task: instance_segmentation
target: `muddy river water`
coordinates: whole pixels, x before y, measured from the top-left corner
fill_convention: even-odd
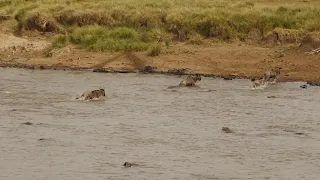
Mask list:
[[[168,86],[175,85],[184,77],[160,75],[130,74],[108,74],[87,72],[38,70],[29,70],[0,68],[0,180],[61,180],[138,179],[161,179],[165,180],[174,179],[242,179],[316,180],[320,178],[320,87],[298,88],[303,82],[275,84],[264,89],[252,89],[250,80],[237,80],[227,81],[216,78],[202,78],[197,87],[191,88],[167,89]],[[94,101],[77,101],[73,99],[84,91],[100,88],[105,87],[107,95],[107,99]],[[139,164],[128,168],[121,165],[127,161]],[[221,130],[222,127],[230,127],[235,133],[226,133]],[[21,124],[30,121],[32,125]]]

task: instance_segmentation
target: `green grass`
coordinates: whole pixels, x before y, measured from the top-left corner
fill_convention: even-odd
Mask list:
[[[70,36],[70,40],[75,44],[79,44],[81,47],[86,48],[90,50],[97,51],[103,51],[107,50],[110,51],[143,51],[147,50],[149,45],[148,40],[144,39],[143,33],[137,31],[131,28],[122,27],[114,28],[109,28],[98,26],[87,26],[89,27],[79,28],[73,30]]]
[[[188,44],[199,45],[203,44],[203,37],[200,35],[196,33],[192,35],[190,35],[189,41],[188,39]]]
[[[64,1],[56,0],[0,0],[0,14],[7,14],[15,16],[19,27],[23,30],[29,30],[48,31],[58,33],[68,32],[68,37],[73,44],[78,44],[82,47],[90,50],[105,51],[142,51],[154,46],[159,36],[165,39],[171,43],[178,42],[184,42],[194,44],[201,44],[203,40],[208,39],[218,39],[216,40],[231,42],[235,40],[246,41],[252,32],[257,32],[261,39],[276,29],[283,29],[287,32],[293,32],[300,31],[298,35],[308,33],[316,33],[320,32],[320,1],[314,0],[307,1],[297,0],[250,0],[246,1],[238,0],[183,0],[179,1],[161,0],[151,0],[147,1],[139,0],[68,0]]]
[[[65,47],[68,43],[68,37],[65,35],[57,35],[54,39],[52,43],[52,47],[57,48],[61,48]]]

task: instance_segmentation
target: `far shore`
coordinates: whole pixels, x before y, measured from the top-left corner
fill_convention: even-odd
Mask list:
[[[0,32],[0,37],[2,41],[0,45],[0,67],[11,67],[16,68],[39,69],[76,70],[84,70],[97,72],[126,73],[133,73],[137,72],[148,73],[177,74],[175,75],[198,74],[209,77],[221,77],[226,79],[262,77],[264,72],[275,67],[282,67],[280,81],[320,81],[320,53],[311,55],[306,54],[310,49],[303,49],[301,45],[297,44],[272,46],[264,46],[240,42],[232,43],[210,43],[202,45],[190,45],[181,43],[174,44],[167,47],[163,45],[161,53],[157,56],[149,56],[147,51],[139,52],[96,52],[83,49],[71,44],[62,48],[51,48],[51,39],[39,35],[18,37],[13,35],[12,32]]]

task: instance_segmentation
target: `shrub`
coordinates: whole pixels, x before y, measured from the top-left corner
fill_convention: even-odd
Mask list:
[[[150,50],[149,55],[150,56],[159,56],[160,52],[161,54],[161,48],[162,50],[161,45],[157,44],[155,45],[153,45]]]

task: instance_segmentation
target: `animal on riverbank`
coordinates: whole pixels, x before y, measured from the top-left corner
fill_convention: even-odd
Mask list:
[[[190,75],[188,75],[186,79],[182,80],[179,84],[180,85],[174,86],[170,86],[168,87],[169,89],[177,87],[186,87],[195,86],[195,84],[197,81],[201,81],[201,76],[199,75],[194,76]]]
[[[272,69],[265,72],[264,74],[264,78],[265,82],[270,82],[274,83],[277,82],[278,78],[279,80],[280,74],[280,70],[283,68],[279,67],[274,67],[276,68],[272,68]]]
[[[81,96],[76,98],[77,99],[83,98],[85,100],[97,98],[99,98],[107,95],[105,95],[105,90],[103,89],[99,89],[97,90],[87,91],[82,94]]]

